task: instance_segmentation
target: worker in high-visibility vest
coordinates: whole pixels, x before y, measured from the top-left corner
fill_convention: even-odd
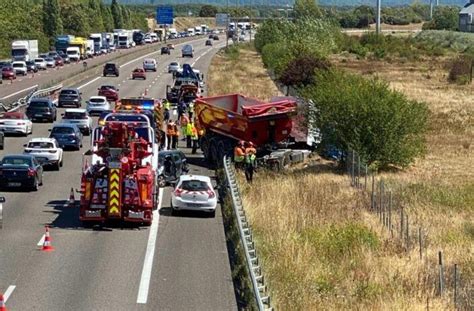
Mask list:
[[[178,148],[179,132],[177,125],[174,122],[174,134],[172,138],[172,147],[173,149],[177,149]]]
[[[245,174],[247,182],[252,183],[253,179],[253,174],[255,170],[256,166],[256,149],[253,143],[249,141],[245,150]]]
[[[164,99],[163,103],[164,109],[169,111],[170,109],[170,102],[166,99]]]
[[[234,160],[236,168],[242,168],[245,158],[245,152],[244,141],[239,141],[239,143],[235,146],[234,151]]]
[[[181,129],[181,133],[183,137],[183,140],[187,139],[186,138],[186,131],[187,125],[190,121],[190,120],[186,114],[184,114],[180,117],[179,122]]]
[[[198,144],[199,137],[197,128],[196,127],[193,123],[192,125],[192,133],[191,137],[192,143],[192,154],[195,154],[197,152]]]
[[[194,112],[194,102],[190,102],[189,104],[188,111],[189,119],[192,120]]]
[[[173,140],[175,135],[175,131],[177,130],[176,126],[174,122],[170,120],[167,125],[167,131],[166,136],[167,134],[167,148],[169,151],[172,147]]]
[[[188,122],[186,126],[186,132],[185,130],[186,138],[186,146],[187,148],[191,148],[192,146],[192,141],[193,129],[194,125],[193,122]]]

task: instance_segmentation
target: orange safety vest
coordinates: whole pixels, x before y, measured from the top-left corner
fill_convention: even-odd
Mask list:
[[[177,125],[173,125],[174,132],[174,136],[179,137],[179,133]]]
[[[167,127],[167,135],[170,136],[174,136],[175,134],[175,126],[170,124],[168,124]]]

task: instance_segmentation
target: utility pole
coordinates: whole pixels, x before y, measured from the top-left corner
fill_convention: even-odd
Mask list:
[[[434,1],[430,0],[430,20],[432,20],[433,16],[433,2]]]
[[[376,7],[376,34],[379,35],[381,31],[381,0],[376,0],[377,2]]]

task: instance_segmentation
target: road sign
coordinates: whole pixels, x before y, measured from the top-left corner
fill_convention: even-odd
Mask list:
[[[229,22],[229,15],[227,14],[222,13],[218,13],[217,15],[216,13],[216,26],[219,27],[227,27]]]
[[[173,23],[173,8],[170,6],[164,6],[162,7],[158,7],[156,16],[157,24],[165,24],[172,25]]]

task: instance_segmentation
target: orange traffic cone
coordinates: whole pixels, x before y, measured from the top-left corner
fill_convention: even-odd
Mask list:
[[[3,294],[0,294],[0,311],[7,311],[7,308],[6,308]]]
[[[43,244],[42,251],[48,251],[46,252],[54,251],[54,249],[52,245],[51,244],[51,239],[49,231],[49,227],[47,226],[45,226],[45,230],[46,230],[44,242]],[[1,311],[1,308],[0,310]]]
[[[74,191],[73,188],[71,188],[69,200],[69,207],[74,207],[75,205]]]

